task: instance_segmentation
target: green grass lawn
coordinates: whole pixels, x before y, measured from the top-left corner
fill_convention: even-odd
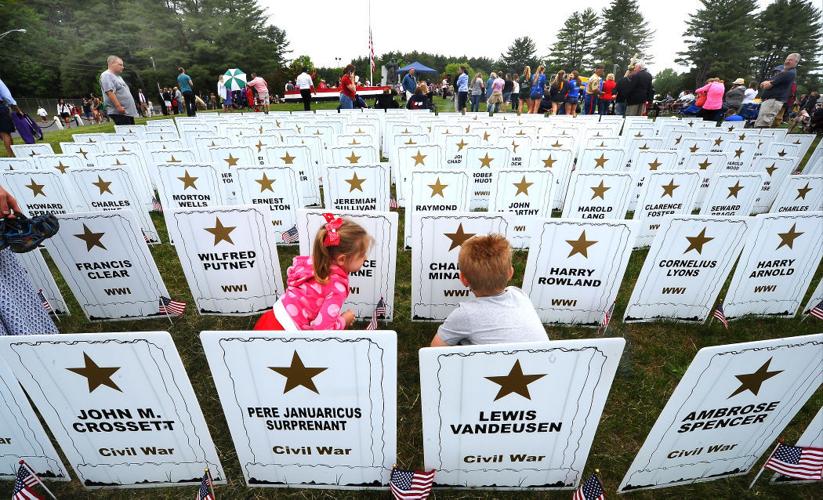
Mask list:
[[[697,351],[702,347],[823,332],[823,323],[814,319],[744,319],[732,322],[728,332],[718,323],[695,325],[662,322],[627,325],[619,322],[646,255],[646,250],[633,252],[623,281],[607,337],[625,337],[626,345],[589,457],[585,475],[599,468],[608,495],[613,497],[620,481],[663,407]],[[228,484],[217,488],[218,498],[244,499],[271,498],[321,499],[326,498],[388,498],[388,492],[357,492],[311,489],[266,489],[246,487],[198,337],[200,330],[250,330],[257,318],[200,316],[194,312],[194,304],[175,251],[167,242],[150,248],[171,295],[190,304],[189,311],[171,326],[165,319],[95,323],[87,321],[59,272],[52,270],[73,315],[62,319],[58,326],[62,332],[94,332],[168,330],[173,337],[201,405],[228,479]],[[411,254],[399,248],[396,279],[395,320],[384,327],[398,333],[398,465],[413,468],[423,466],[423,455],[417,350],[429,344],[438,324],[410,322]],[[669,498],[709,499],[744,498],[773,499],[811,499],[820,497],[820,484],[769,486],[766,473],[752,491],[746,489],[753,473],[746,476],[666,489],[631,493],[628,498],[646,499]],[[86,491],[76,479],[67,484],[49,483],[49,487],[60,498],[152,499],[192,498],[197,488],[139,489]],[[521,498],[569,499],[572,492],[499,492],[475,490],[438,490],[432,498],[498,499]],[[788,427],[783,437],[790,443],[797,439],[823,403],[823,390],[819,389]],[[595,336],[593,328],[551,327],[549,333],[552,339],[579,339]],[[528,253],[519,251],[515,256],[515,284],[520,285]],[[285,271],[298,250],[294,247],[279,251],[281,268]],[[70,140],[73,130],[49,133],[46,141],[54,143]],[[164,242],[168,241],[162,214],[152,213],[153,220]],[[105,132],[114,130],[110,124],[76,129],[81,132]],[[803,304],[823,274],[819,268]],[[12,483],[0,483],[0,492],[11,491]]]

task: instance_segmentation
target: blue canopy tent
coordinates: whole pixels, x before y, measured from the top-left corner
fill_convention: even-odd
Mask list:
[[[422,64],[416,61],[406,66],[402,67],[397,70],[397,73],[403,73],[407,72],[411,69],[413,69],[417,72],[422,72],[437,73],[437,71]]]

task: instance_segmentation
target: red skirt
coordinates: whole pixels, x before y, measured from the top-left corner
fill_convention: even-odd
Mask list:
[[[275,331],[284,331],[285,329],[279,322],[276,318],[272,310],[270,309],[259,318],[254,326],[254,330]]]

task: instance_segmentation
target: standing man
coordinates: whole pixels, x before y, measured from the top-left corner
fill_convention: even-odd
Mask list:
[[[598,64],[593,75],[591,75],[585,87],[584,110],[584,114],[598,114],[598,97],[600,93],[600,86],[604,70],[604,64]]]
[[[138,89],[138,95],[139,111],[142,116],[146,117],[147,115],[148,102],[146,97],[143,92],[142,89]]]
[[[465,110],[468,99],[469,85],[469,79],[466,68],[464,66],[460,66],[460,73],[456,81],[457,93],[457,111],[463,113]]]
[[[755,127],[771,127],[776,117],[788,100],[791,92],[792,85],[795,81],[796,75],[796,68],[801,56],[797,53],[792,53],[787,56],[783,66],[783,70],[771,79],[761,83],[760,87],[764,89],[761,97],[762,99],[758,116],[755,122]]]
[[[402,81],[402,87],[405,93],[406,100],[410,99],[410,97],[414,94],[417,87],[417,81],[415,75],[415,69],[412,67],[404,77]]]
[[[0,137],[5,147],[8,157],[15,157],[11,148],[12,140],[12,134],[15,130],[11,115],[11,109],[20,114],[20,111],[15,100],[2,80],[0,80]]]
[[[107,115],[117,125],[134,125],[134,118],[138,115],[134,100],[131,94],[128,86],[124,81],[121,76],[124,69],[124,64],[122,59],[111,54],[107,59],[108,69],[100,74],[100,84]]]
[[[186,74],[184,68],[178,67],[179,74],[177,78],[178,86],[182,96],[185,100],[185,105],[187,116],[196,116],[196,106],[193,89],[193,82],[189,75]]]
[[[305,70],[296,78],[296,85],[300,90],[301,97],[304,107],[304,111],[311,111],[311,95],[315,93],[312,78]]]
[[[246,84],[255,89],[257,93],[257,100],[255,104],[255,111],[259,111],[261,108],[267,115],[269,110],[269,93],[267,83],[263,78],[256,75],[256,73],[251,73],[252,79]]]
[[[639,61],[635,63],[634,69],[629,76],[629,81],[625,90],[626,98],[626,109],[625,116],[642,116],[646,103],[653,100],[652,76],[646,69],[644,62]]]

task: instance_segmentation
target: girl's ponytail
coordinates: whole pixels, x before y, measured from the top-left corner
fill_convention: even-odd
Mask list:
[[[364,255],[368,250],[372,242],[372,238],[361,225],[347,219],[334,219],[320,228],[315,237],[312,249],[312,261],[315,279],[320,283],[325,283],[328,279],[332,263],[338,256],[343,255],[347,257]],[[337,237],[333,238],[329,237],[329,226],[334,226]]]

